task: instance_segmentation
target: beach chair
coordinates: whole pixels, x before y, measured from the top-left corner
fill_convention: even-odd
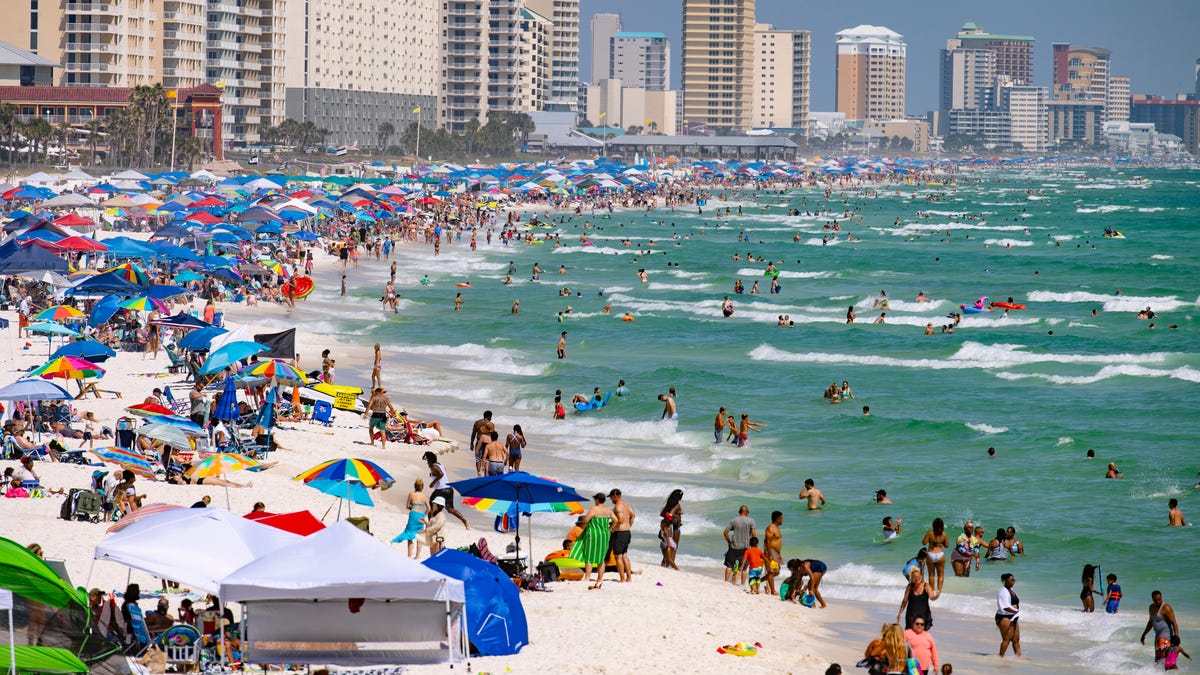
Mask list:
[[[167,371],[170,373],[180,373],[187,372],[187,362],[174,349],[166,349],[165,351],[170,361]]]
[[[168,667],[174,666],[176,670],[187,672],[199,668],[202,638],[200,632],[196,627],[185,624],[178,624],[162,632],[155,641],[165,652]]]
[[[186,414],[190,409],[190,401],[186,400],[179,400],[174,397],[169,385],[163,388],[164,396],[168,403],[168,406],[177,414],[186,416]],[[184,366],[186,370],[186,362]]]
[[[327,401],[316,401],[313,407],[312,420],[320,423],[327,427],[332,426],[333,420],[333,409],[331,404]]]

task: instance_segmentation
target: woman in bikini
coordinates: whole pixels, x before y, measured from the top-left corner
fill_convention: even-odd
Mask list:
[[[520,470],[521,459],[523,450],[526,446],[526,441],[520,424],[513,426],[513,431],[507,436],[506,443],[509,454],[509,462],[514,472]]]
[[[948,536],[945,531],[944,522],[941,518],[935,518],[932,523],[932,527],[925,535],[921,543],[927,550],[927,560],[929,576],[929,583],[935,587],[937,594],[941,593],[944,580],[945,556],[945,549],[949,547]]]

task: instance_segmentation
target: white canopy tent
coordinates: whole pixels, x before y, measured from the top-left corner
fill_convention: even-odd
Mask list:
[[[251,625],[243,659],[251,663],[316,663],[350,666],[459,662],[468,653],[463,582],[443,575],[408,558],[343,520],[296,543],[266,554],[223,578],[219,596],[226,601],[243,603],[243,620]]]
[[[129,525],[103,540],[95,549],[94,559],[111,561],[166,579],[171,579],[195,590],[216,595],[225,576],[267,553],[301,540],[299,536],[237,516],[224,509],[214,508],[194,509],[180,508],[153,514]]]

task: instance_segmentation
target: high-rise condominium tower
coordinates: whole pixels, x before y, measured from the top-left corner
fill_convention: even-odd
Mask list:
[[[683,109],[681,117],[689,125],[705,124],[712,128],[748,129],[753,125],[755,0],[683,0],[682,58],[683,68]]]
[[[887,120],[903,118],[905,113],[906,46],[901,35],[884,27],[862,25],[837,33],[836,47],[837,51],[836,110],[846,114],[847,119],[862,120]]]

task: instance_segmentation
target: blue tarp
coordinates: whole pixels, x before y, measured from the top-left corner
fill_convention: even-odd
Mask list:
[[[528,626],[518,590],[509,577],[496,565],[454,549],[444,549],[422,563],[431,569],[463,582],[469,635],[472,651],[484,656],[496,656],[516,654],[528,643]]]

